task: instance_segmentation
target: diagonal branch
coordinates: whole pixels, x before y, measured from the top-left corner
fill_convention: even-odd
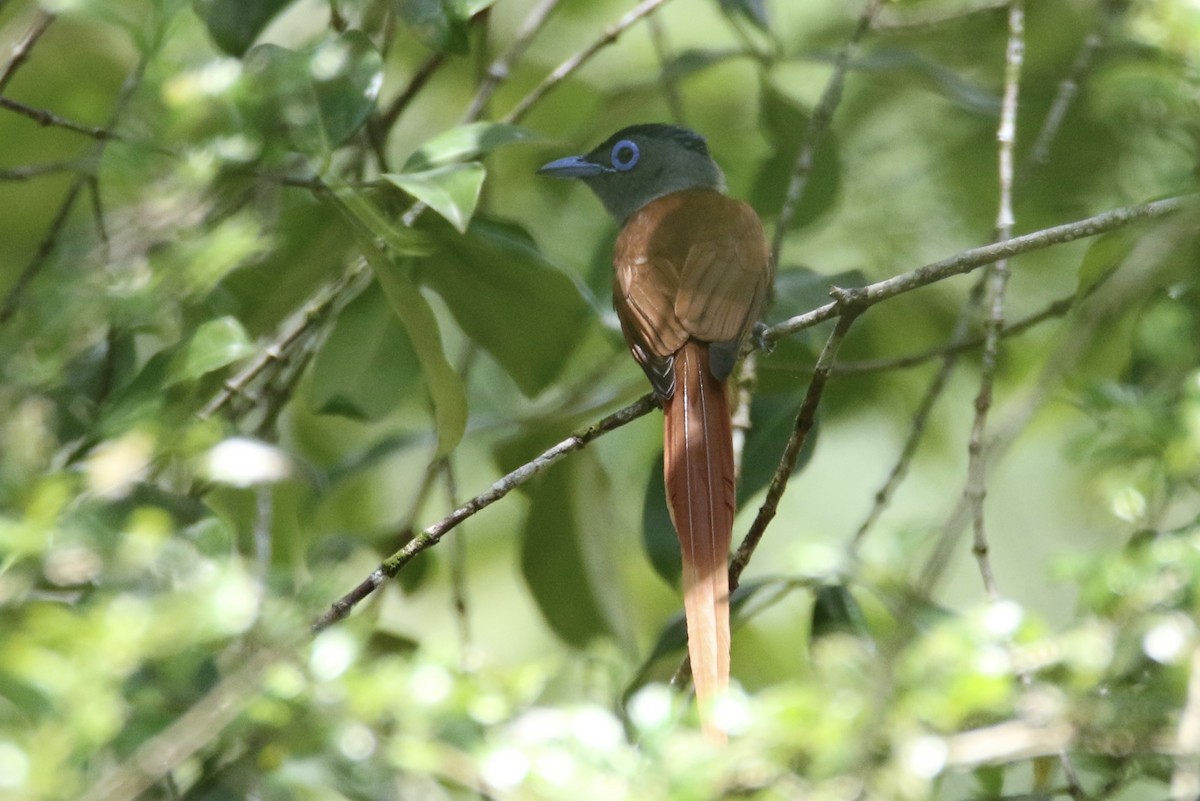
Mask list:
[[[990,266],[985,280],[988,315],[984,327],[984,339],[978,391],[974,403],[975,412],[968,443],[968,477],[965,492],[971,508],[974,552],[989,601],[996,602],[1000,596],[989,554],[984,505],[987,492],[985,440],[989,413],[991,409],[1000,338],[1004,323],[1006,290],[1009,276],[1008,258],[1002,258]],[[1014,226],[1013,195],[1013,170],[1020,77],[1024,54],[1024,0],[1012,0],[1009,9],[1009,32],[1005,66],[1005,87],[998,133],[998,165],[1000,194],[997,213],[996,240],[1009,240]]]
[[[366,598],[388,579],[394,577],[406,564],[423,551],[439,543],[442,537],[468,518],[504,497],[546,468],[601,436],[645,415],[658,406],[654,396],[647,394],[637,401],[610,414],[596,423],[578,431],[529,462],[519,467],[497,481],[487,491],[476,496],[450,514],[425,529],[402,548],[387,559],[360,584],[332,605],[330,609],[313,623],[312,628],[315,633],[346,617],[356,605]]]
[[[778,265],[784,238],[804,192],[811,170],[814,153],[830,127],[834,112],[841,101],[845,79],[851,57],[857,50],[858,45],[869,29],[882,4],[882,0],[869,0],[858,20],[855,29],[845,47],[836,57],[833,73],[811,117],[806,136],[794,163],[789,183],[776,225],[772,245],[772,262]]]
[[[1200,196],[1192,194],[1173,197],[1142,204],[1110,210],[1081,220],[1044,229],[1021,236],[972,249],[864,287],[865,297],[862,302],[869,306],[890,298],[956,275],[965,274],[999,260],[1045,249],[1052,246],[1099,235],[1142,220],[1158,219],[1177,212],[1199,200]],[[774,325],[763,332],[766,342],[773,342],[839,316],[839,303],[831,302],[817,308]]]
[[[9,82],[23,63],[28,59],[30,51],[56,18],[55,14],[44,11],[39,11],[38,15],[26,33],[13,49],[11,58],[0,73],[0,94],[6,89]]]
[[[510,111],[502,120],[507,123],[517,123],[546,95],[581,67],[602,49],[612,44],[631,26],[670,0],[644,0],[641,3],[604,31],[602,35],[590,45],[564,61]]]

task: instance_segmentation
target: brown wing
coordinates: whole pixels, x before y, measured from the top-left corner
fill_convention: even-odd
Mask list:
[[[715,358],[712,365],[719,378],[726,379],[740,344],[760,315],[773,275],[768,246],[759,218],[749,206],[708,188],[678,192],[656,199],[635,213],[624,226],[614,249],[614,303],[630,348],[661,396],[669,398],[674,386],[672,371],[673,356],[689,338],[730,345],[728,357]]]
[[[702,341],[715,342],[743,341],[760,315],[773,275],[769,246],[757,215],[747,204],[713,193],[704,205],[703,216],[694,227],[692,240],[682,272],[674,312],[689,334]]]

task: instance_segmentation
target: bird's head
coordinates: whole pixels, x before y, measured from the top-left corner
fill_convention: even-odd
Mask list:
[[[562,158],[542,166],[538,173],[563,178],[580,178],[592,189],[612,216],[620,223],[650,201],[672,192],[699,187],[722,189],[724,180],[721,171],[709,154],[705,138],[686,128],[664,124],[642,124],[623,128],[586,155]]]

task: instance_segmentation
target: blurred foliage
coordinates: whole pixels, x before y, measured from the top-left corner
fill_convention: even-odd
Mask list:
[[[599,438],[451,532],[344,620],[312,636],[308,624],[420,531],[547,448],[645,393],[606,298],[612,225],[582,188],[535,177],[539,163],[589,148],[625,123],[672,118],[704,132],[734,194],[749,199],[772,228],[833,62],[854,29],[857,3],[675,0],[610,41],[603,38],[632,2],[561,3],[520,53],[498,63],[537,4],[530,0],[10,0],[0,6],[0,247],[0,796],[7,798],[519,799],[1168,798],[1200,786],[1190,734],[1200,715],[1200,231],[1195,210],[1015,259],[1005,318],[1014,323],[1067,296],[1066,310],[1002,344],[986,510],[1001,599],[988,602],[954,508],[961,496],[978,358],[968,349],[927,419],[899,490],[855,537],[901,448],[938,359],[887,369],[869,365],[948,344],[973,279],[957,279],[877,305],[854,328],[841,356],[862,369],[834,376],[782,507],[735,593],[734,691],[712,714],[734,736],[719,750],[700,738],[689,699],[667,686],[684,650],[673,535],[663,507],[658,424],[653,414]],[[990,240],[997,204],[996,136],[1008,26],[1002,5],[953,0],[890,2],[850,60],[846,86],[784,241],[772,323],[825,304],[829,285],[861,286]],[[1200,150],[1200,11],[1187,0],[1028,2],[1017,152],[1016,220],[1021,233],[1196,188]],[[744,532],[782,453],[827,328],[818,326],[760,353],[738,503]],[[608,45],[515,120],[505,116],[557,66],[600,39]],[[1053,131],[1042,128],[1066,90],[1071,101]]]

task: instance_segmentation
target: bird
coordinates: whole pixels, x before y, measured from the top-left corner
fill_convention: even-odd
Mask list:
[[[613,249],[613,303],[629,351],[645,373],[664,413],[664,473],[667,506],[680,543],[688,650],[703,733],[721,743],[727,737],[710,715],[714,700],[729,689],[730,641],[728,561],[735,507],[735,478],[729,381],[742,348],[758,321],[771,291],[775,269],[761,221],[751,206],[726,194],[724,175],[710,154],[705,137],[687,128],[663,123],[644,123],[620,129],[587,154],[561,158],[541,166],[539,174],[580,180],[590,188],[620,227]]]

